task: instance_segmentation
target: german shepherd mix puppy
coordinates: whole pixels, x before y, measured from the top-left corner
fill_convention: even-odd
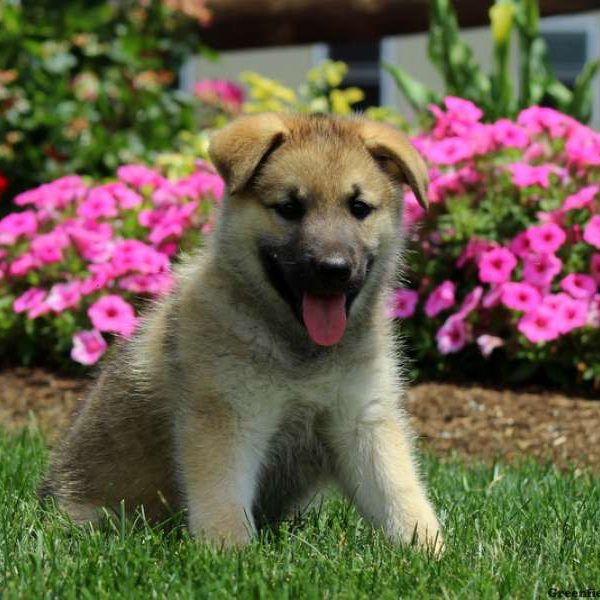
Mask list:
[[[402,183],[408,183],[422,204],[426,204],[427,173],[424,163],[403,134],[389,126],[359,118],[264,114],[239,118],[213,136],[209,154],[229,188],[214,234],[204,249],[179,268],[175,289],[148,312],[136,337],[109,360],[54,458],[41,495],[51,495],[76,523],[97,520],[103,507],[116,510],[122,500],[128,510],[142,504],[148,518],[160,518],[166,509],[186,508],[190,532],[221,545],[247,544],[257,527],[278,522],[310,495],[321,482],[333,478],[366,518],[397,542],[418,539],[421,545],[440,550],[441,530],[416,469],[409,428],[398,401],[402,390],[395,343],[389,322],[384,315],[384,301],[397,269],[401,233]]]

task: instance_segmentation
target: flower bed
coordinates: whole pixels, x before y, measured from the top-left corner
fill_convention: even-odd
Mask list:
[[[141,298],[156,296],[168,290],[172,283],[169,263],[178,250],[192,248],[200,243],[200,236],[211,229],[214,203],[222,199],[223,181],[204,163],[199,162],[195,173],[171,181],[156,171],[141,165],[128,165],[118,168],[116,181],[96,186],[77,176],[68,176],[16,196],[15,203],[25,209],[9,215],[0,221],[0,276],[3,294],[0,309],[0,335],[18,342],[9,349],[22,353],[23,362],[40,359],[49,351],[59,362],[72,344],[70,355],[73,360],[86,365],[95,363],[107,349],[107,340],[116,335],[130,337],[137,324],[136,310]]]
[[[390,315],[405,319],[410,345],[416,347],[418,368],[430,375],[447,376],[456,372],[485,374],[486,370],[497,378],[527,379],[539,374],[564,384],[575,383],[575,376],[600,384],[600,365],[598,359],[600,316],[600,134],[553,109],[534,107],[522,111],[515,122],[503,118],[491,124],[480,123],[482,112],[472,103],[448,96],[444,110],[431,106],[435,121],[431,130],[412,139],[430,164],[431,185],[430,190],[431,209],[426,215],[410,193],[406,200],[406,225],[411,239],[408,281],[420,282],[419,287],[397,290],[390,306]]]
[[[505,381],[532,380],[539,376],[567,386],[581,379],[600,386],[599,346],[600,342],[600,134],[553,109],[533,107],[522,112],[515,122],[504,119],[488,124],[481,123],[481,111],[470,102],[448,96],[444,110],[431,107],[435,120],[430,130],[412,139],[430,164],[430,210],[425,214],[411,193],[406,195],[404,227],[408,238],[406,286],[395,291],[390,303],[389,316],[401,319],[409,354],[415,357],[414,368],[424,377],[473,376]],[[192,248],[211,227],[212,209],[221,196],[224,184],[206,164],[200,162],[196,172],[171,181],[157,171],[136,164],[119,168],[116,181],[98,186],[72,175],[19,195],[15,202],[24,209],[0,220],[1,287],[0,336],[11,336],[19,342],[9,347],[23,363],[43,356],[70,357],[83,364],[92,364],[103,354],[112,335],[130,336],[135,327],[140,297],[159,295],[171,285],[170,263],[179,248]]]

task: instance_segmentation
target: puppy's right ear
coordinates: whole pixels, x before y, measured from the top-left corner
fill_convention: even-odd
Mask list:
[[[230,193],[234,194],[245,187],[259,167],[266,161],[270,154],[282,144],[288,130],[280,117],[274,113],[265,113],[255,115],[240,117],[222,129],[213,134],[209,148],[209,155],[213,163],[229,188]]]

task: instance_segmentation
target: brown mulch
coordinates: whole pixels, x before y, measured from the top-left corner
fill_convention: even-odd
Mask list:
[[[525,456],[532,456],[542,460],[550,459],[560,465],[572,464],[589,465],[600,470],[600,401],[565,396],[551,392],[525,393],[506,390],[495,390],[474,386],[468,387],[434,383],[415,385],[409,392],[406,405],[423,446],[431,448],[438,455],[447,456],[454,452],[465,458],[488,460],[499,459],[510,460]],[[17,368],[0,372],[0,427],[17,430],[27,426],[41,429],[52,443],[68,422],[71,414],[89,383],[85,380],[62,377],[40,369]]]

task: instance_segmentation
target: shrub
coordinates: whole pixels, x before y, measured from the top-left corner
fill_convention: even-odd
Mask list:
[[[143,298],[156,296],[168,290],[171,284],[170,261],[179,249],[190,249],[200,244],[200,237],[212,227],[213,205],[220,200],[223,190],[222,180],[204,162],[198,162],[193,173],[171,181],[157,171],[141,165],[128,165],[118,168],[116,181],[97,185],[78,176],[67,176],[16,196],[15,203],[25,210],[10,214],[0,221],[0,344],[3,360],[28,363],[34,361],[64,364],[69,352],[72,359],[85,365],[95,363],[107,348],[106,340],[116,335],[130,337],[137,323],[136,312]]]
[[[447,377],[458,374],[516,381],[541,378],[565,385],[584,379],[600,387],[600,293],[600,134],[567,116],[549,108],[531,107],[521,112],[515,122],[503,118],[491,124],[481,124],[482,111],[471,102],[447,96],[444,110],[431,106],[436,122],[431,130],[412,139],[430,164],[430,211],[425,215],[411,193],[406,196],[405,225],[410,233],[407,281],[419,284],[396,292],[389,314],[405,319],[402,327],[416,353],[416,367],[423,376]]]
[[[177,133],[197,127],[197,104],[192,95],[176,90],[178,72],[186,56],[203,49],[199,41],[199,19],[204,23],[209,16],[202,1],[186,4],[176,0],[120,0],[109,2],[95,0],[70,2],[67,10],[57,9],[55,1],[17,2],[0,0],[0,168],[10,179],[10,195],[66,174],[81,173],[96,177],[110,176],[120,164],[139,160],[150,161],[155,152],[169,150]]]
[[[433,127],[412,139],[430,164],[430,210],[425,214],[411,193],[405,195],[404,226],[408,238],[406,288],[396,290],[390,301],[389,316],[400,318],[418,376],[429,378],[460,376],[520,381],[542,380],[567,385],[581,380],[600,387],[599,341],[600,337],[600,134],[553,109],[534,107],[522,111],[515,121],[504,119],[484,125],[480,108],[465,100],[447,96],[443,109],[432,105]],[[7,360],[13,352],[19,362],[47,359],[63,360],[69,355],[80,363],[93,363],[103,354],[112,335],[129,335],[135,326],[140,297],[159,294],[170,286],[169,266],[178,249],[194,247],[210,229],[214,204],[221,196],[223,184],[204,162],[193,167],[190,156],[167,154],[160,157],[161,170],[132,165],[119,168],[117,180],[99,185],[76,176],[65,177],[17,196],[16,203],[25,210],[0,220],[0,339],[16,341],[2,344]],[[208,132],[202,131],[195,151],[205,152]]]
[[[496,0],[490,10],[491,30],[493,45],[493,70],[487,75],[476,62],[472,50],[461,37],[457,19],[451,0],[430,0],[429,57],[441,76],[445,86],[445,95],[459,95],[476,103],[483,112],[486,120],[494,120],[503,117],[514,118],[519,111],[533,105],[544,103],[552,105],[583,122],[588,122],[592,114],[592,80],[600,68],[600,59],[593,60],[585,66],[571,90],[558,80],[552,71],[545,42],[539,31],[539,11],[538,0]],[[420,83],[399,67],[387,64],[386,68],[394,78],[399,88],[418,113],[425,114],[430,103],[441,105],[443,97]],[[510,60],[511,32],[516,25],[518,35],[520,62],[519,94],[515,90]]]

